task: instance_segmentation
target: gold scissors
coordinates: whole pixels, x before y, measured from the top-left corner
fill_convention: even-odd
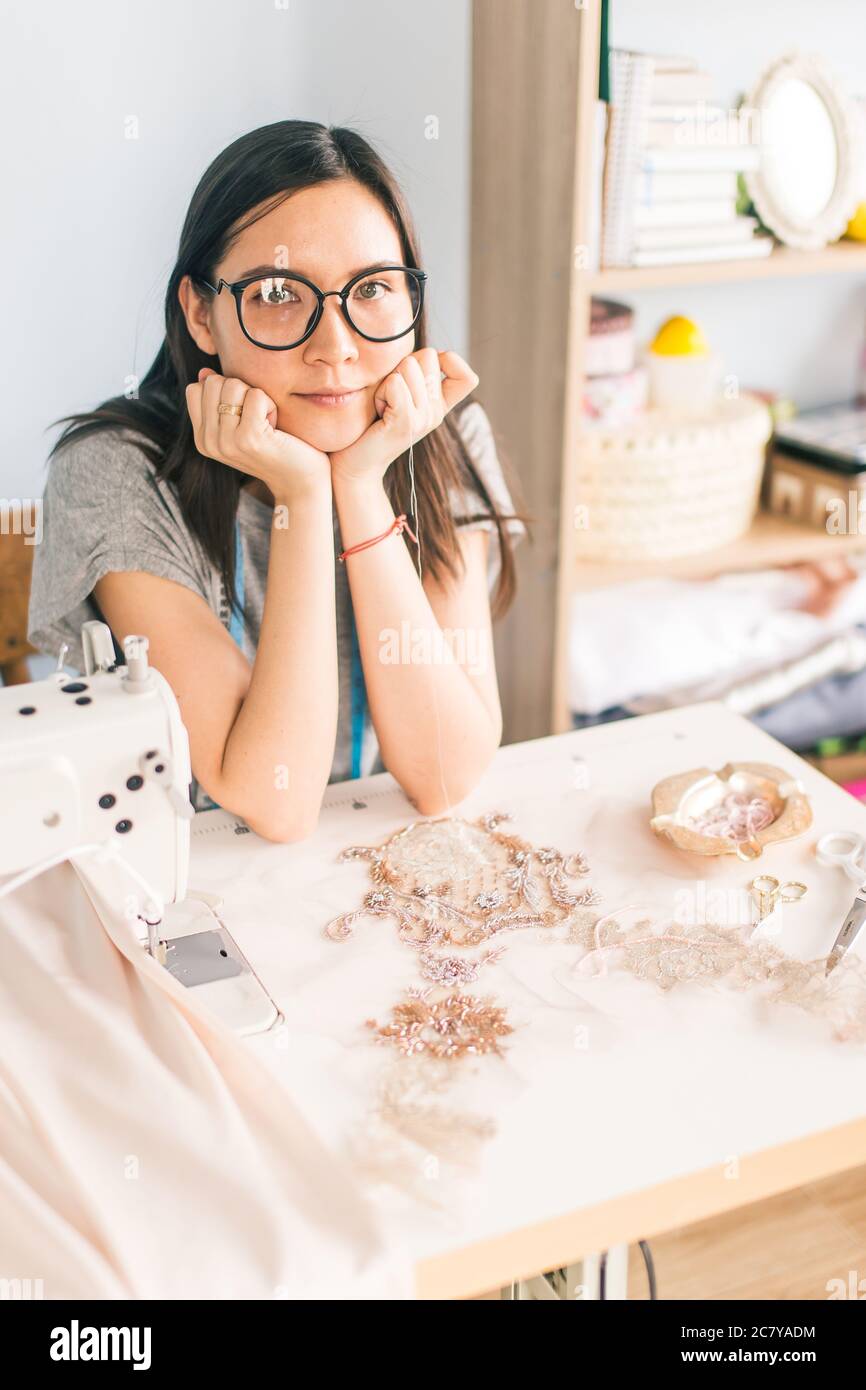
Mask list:
[[[757,925],[773,912],[778,902],[792,902],[800,900],[807,891],[807,886],[799,881],[791,881],[782,885],[776,877],[768,875],[759,875],[749,883],[749,887],[752,897],[758,908],[758,916]]]

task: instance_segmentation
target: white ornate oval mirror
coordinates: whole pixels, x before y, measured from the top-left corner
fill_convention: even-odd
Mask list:
[[[819,248],[842,235],[860,197],[856,177],[859,142],[858,116],[853,104],[817,57],[794,54],[774,63],[759,79],[746,104],[753,127],[761,145],[761,168],[746,175],[747,189],[763,222],[783,243],[802,248]]]

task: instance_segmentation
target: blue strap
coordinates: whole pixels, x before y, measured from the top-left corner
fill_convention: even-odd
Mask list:
[[[361,777],[361,763],[367,701],[364,677],[356,626],[353,611],[351,617],[351,778]],[[235,586],[239,604],[243,606],[245,590],[242,547],[239,522],[235,523]],[[243,621],[240,613],[233,606],[230,623],[230,634],[239,647],[243,651]]]
[[[355,779],[361,776],[361,759],[366,708],[366,690],[354,615],[352,611],[351,620],[351,656],[352,660],[351,677],[352,714],[351,721],[351,777]]]
[[[245,591],[242,547],[239,520],[235,520],[235,585],[239,606],[243,606],[245,599]],[[230,622],[230,634],[240,649],[243,650],[244,628],[242,614],[233,605]]]
[[[235,586],[239,604],[243,606],[245,590],[242,547],[239,520],[235,522]],[[241,651],[243,651],[244,626],[241,613],[232,604],[229,630],[231,636]],[[218,803],[205,793],[206,799],[210,804],[202,809],[221,809]]]

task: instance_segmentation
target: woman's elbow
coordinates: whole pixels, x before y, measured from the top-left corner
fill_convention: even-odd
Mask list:
[[[252,818],[246,817],[245,822],[251,830],[261,838],[272,843],[287,844],[297,843],[310,839],[317,829],[318,818],[309,818],[293,817],[287,821]]]
[[[214,796],[213,792],[208,793],[222,808],[242,820],[247,827],[261,838],[272,843],[290,844],[309,839],[316,832],[321,804],[321,797],[307,804],[303,801],[295,800],[292,806],[262,806],[261,801],[250,806],[248,799],[233,796],[228,790],[224,790],[222,795]]]
[[[404,780],[402,785],[417,811],[425,817],[441,816],[448,813],[476,789],[488,767],[496,750],[492,749],[488,758],[469,768],[464,765],[459,772],[450,773],[447,769],[435,768],[430,778],[422,785],[407,786]]]

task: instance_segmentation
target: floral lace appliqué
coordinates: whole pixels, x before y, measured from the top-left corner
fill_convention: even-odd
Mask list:
[[[462,993],[460,987],[474,983],[482,966],[495,964],[506,949],[501,944],[471,958],[455,951],[482,945],[501,933],[531,927],[553,927],[567,920],[570,913],[598,902],[595,891],[578,883],[589,871],[583,854],[565,856],[553,847],[536,848],[523,839],[498,829],[510,816],[497,811],[472,822],[453,817],[413,823],[391,836],[382,846],[352,846],[341,853],[340,860],[368,860],[373,887],[365,896],[362,907],[333,919],[324,930],[335,941],[345,940],[364,916],[393,920],[400,941],[418,952],[420,975],[432,985],[412,991],[392,1009],[392,1022],[382,1025],[368,1021],[380,1040],[394,1043],[407,1055],[423,1052],[449,1059],[501,1052],[500,1039],[512,1031],[503,1007],[491,999]]]
[[[574,908],[597,903],[598,895],[590,888],[578,889],[576,881],[589,873],[583,854],[564,855],[552,847],[534,848],[530,843],[497,829],[510,816],[493,812],[473,822],[452,818],[413,823],[391,837],[381,847],[353,846],[342,852],[340,860],[366,859],[374,887],[366,894],[362,908],[337,917],[324,928],[331,939],[342,940],[351,934],[356,921],[368,915],[393,919],[402,942],[427,953],[431,947],[478,945],[500,932],[528,927],[548,927],[563,921]]]
[[[617,926],[614,912],[598,919],[591,929],[584,924],[568,938],[589,948],[576,968],[581,975],[606,975],[608,957],[615,956],[622,968],[666,991],[688,982],[704,985],[718,983],[739,990],[762,989],[762,996],[768,1003],[792,1005],[828,1022],[837,1041],[866,1042],[866,966],[859,957],[848,956],[828,974],[828,956],[804,961],[789,955],[768,940],[750,940],[754,925],[723,927],[713,924],[672,924],[657,932],[647,917],[628,929]]]
[[[505,1010],[489,997],[481,998],[455,991],[440,999],[430,999],[432,988],[424,990],[409,988],[406,999],[393,1007],[391,1023],[380,1025],[373,1020],[367,1020],[367,1026],[375,1031],[378,1041],[394,1044],[407,1056],[426,1052],[437,1058],[451,1058],[492,1053],[501,1054],[500,1039],[513,1031],[505,1016]]]

